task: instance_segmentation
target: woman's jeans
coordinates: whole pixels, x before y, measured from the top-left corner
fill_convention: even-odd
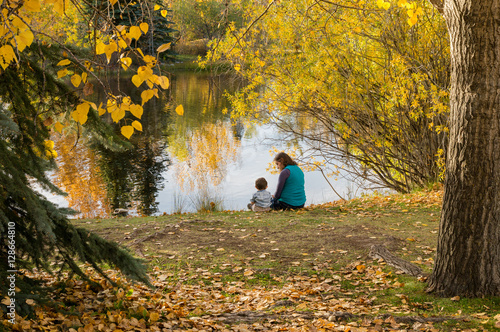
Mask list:
[[[304,204],[303,204],[299,206],[293,206],[281,201],[272,199],[272,203],[271,208],[273,210],[290,210],[299,209],[304,207]]]

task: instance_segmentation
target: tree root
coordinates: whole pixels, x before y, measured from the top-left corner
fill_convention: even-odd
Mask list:
[[[392,266],[405,273],[415,277],[419,277],[425,275],[421,269],[417,266],[407,261],[396,256],[391,253],[382,245],[372,245],[370,249],[369,256],[374,259],[383,259],[388,265]]]
[[[276,320],[280,319],[287,320],[299,318],[309,320],[321,318],[331,321],[345,321],[363,319],[368,319],[375,320],[379,319],[385,322],[392,321],[399,324],[404,324],[408,325],[416,323],[434,323],[453,320],[454,321],[466,321],[470,319],[466,317],[460,317],[444,316],[440,317],[406,316],[395,316],[388,314],[372,317],[365,315],[355,315],[348,312],[334,311],[336,312],[317,313],[306,311],[300,311],[282,312],[276,313],[264,311],[243,311],[239,312],[218,314],[214,318],[228,324],[232,324],[243,323],[250,324],[261,321],[268,320]]]

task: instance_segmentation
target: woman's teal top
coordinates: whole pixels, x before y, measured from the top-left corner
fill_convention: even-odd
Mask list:
[[[295,206],[299,206],[304,205],[306,201],[304,173],[302,171],[297,165],[289,165],[284,168],[290,170],[290,176],[286,180],[282,191],[279,200],[290,205]]]

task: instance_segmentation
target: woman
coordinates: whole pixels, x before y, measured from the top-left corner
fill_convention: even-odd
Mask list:
[[[274,158],[274,162],[280,172],[277,188],[275,193],[273,196],[273,202],[271,208],[275,210],[279,210],[298,209],[304,206],[306,199],[304,184],[305,184],[304,175],[302,171],[297,164],[290,156],[283,152],[279,152]]]

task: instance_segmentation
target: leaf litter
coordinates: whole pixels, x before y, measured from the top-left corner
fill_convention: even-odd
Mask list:
[[[107,274],[118,286],[113,286],[90,267],[85,267],[91,280],[101,285],[102,289],[97,290],[86,282],[78,279],[61,280],[44,272],[22,271],[26,276],[40,280],[51,290],[48,296],[50,303],[29,302],[33,309],[33,315],[26,317],[16,317],[16,325],[9,325],[4,314],[1,320],[3,325],[15,331],[285,331],[441,331],[440,322],[478,320],[500,326],[500,316],[486,312],[470,317],[462,316],[460,311],[453,315],[430,316],[433,304],[413,301],[404,293],[405,284],[400,280],[398,272],[388,268],[382,260],[373,260],[353,249],[353,245],[364,250],[370,243],[381,241],[394,247],[403,247],[401,253],[415,256],[413,262],[428,271],[432,268],[434,249],[418,238],[414,241],[405,240],[409,234],[401,234],[401,238],[390,239],[387,234],[374,234],[374,229],[364,224],[344,227],[339,216],[348,215],[372,220],[420,207],[437,208],[442,194],[433,192],[426,195],[364,198],[347,202],[336,202],[308,208],[302,216],[322,210],[322,223],[309,224],[293,218],[293,213],[272,216],[275,223],[283,222],[283,230],[266,226],[267,218],[252,214],[247,223],[226,228],[227,220],[188,220],[185,215],[180,222],[163,226],[155,222],[150,233],[122,239],[122,244],[138,250],[149,260],[150,276],[154,289],[128,281],[117,271],[108,269]],[[290,238],[280,237],[285,230],[296,227],[305,230],[301,233],[319,232],[303,243],[290,249]],[[388,291],[395,292],[399,302],[385,301],[382,294]],[[410,225],[421,230],[432,224],[432,219]],[[317,238],[326,232],[324,241],[311,241]],[[163,243],[170,245],[168,251],[160,248]],[[241,220],[243,214],[236,213],[235,219]],[[334,214],[323,213],[332,208]],[[5,305],[9,300],[6,296],[2,301]],[[206,234],[218,234],[208,239]],[[363,240],[360,231],[367,233]],[[106,229],[100,229],[101,234],[106,234]],[[319,242],[307,247],[306,243]],[[184,237],[185,242],[175,243]]]

